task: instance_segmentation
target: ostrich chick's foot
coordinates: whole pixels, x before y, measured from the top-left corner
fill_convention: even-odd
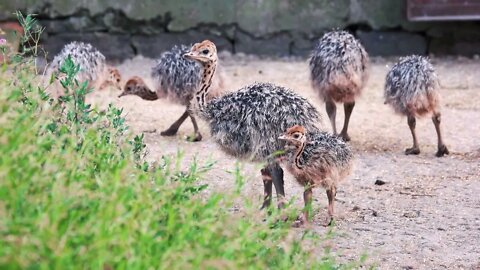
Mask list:
[[[449,150],[448,149],[445,145],[441,145],[438,149],[437,153],[436,154],[437,157],[441,157],[445,155],[448,155],[449,154]]]
[[[325,227],[335,226],[335,222],[336,223],[334,218],[333,217],[329,217],[327,220],[326,225],[325,223]]]
[[[198,142],[202,140],[202,135],[200,133],[196,133],[193,135],[187,136],[187,141],[194,142]]]
[[[305,216],[304,214],[301,214],[294,222],[292,225],[292,227],[297,228],[311,228],[312,225]]]
[[[176,135],[176,134],[178,130],[179,129],[172,129],[170,128],[161,132],[160,133],[161,136],[172,136]]]
[[[343,141],[348,142],[351,140],[351,139],[347,132],[343,132],[343,130],[339,135],[339,136]]]
[[[417,147],[411,147],[413,148],[408,148],[405,150],[405,154],[408,155],[416,155],[420,154],[420,149]]]

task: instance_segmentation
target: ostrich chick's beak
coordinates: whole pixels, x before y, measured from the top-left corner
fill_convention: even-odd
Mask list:
[[[183,57],[187,59],[193,59],[193,53],[192,52],[188,52],[184,54]]]
[[[287,140],[287,137],[284,135],[282,135],[278,137],[278,139],[283,140]]]

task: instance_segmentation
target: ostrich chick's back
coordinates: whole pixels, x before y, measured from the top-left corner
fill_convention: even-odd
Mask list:
[[[367,82],[369,61],[368,54],[358,40],[352,35],[345,31],[334,31],[325,34],[318,42],[312,53],[309,64],[311,72],[310,77],[312,82],[313,88],[317,90],[322,98],[325,100],[330,98],[337,102],[354,102],[356,96],[360,95],[361,91]]]
[[[240,158],[245,158],[256,161],[263,161],[277,151],[282,150],[285,144],[277,138],[289,127],[296,125],[303,125],[309,130],[316,130],[320,117],[316,109],[305,99],[288,89],[268,83],[255,83],[239,90],[210,101],[205,109],[197,113],[209,123],[212,136],[226,152]]]
[[[437,91],[439,85],[438,80],[433,67],[427,58],[420,56],[414,55],[401,58],[399,62],[394,65],[388,73],[386,79],[384,96],[385,98],[385,103],[392,105],[396,112],[404,115],[417,116],[422,116],[434,112],[438,112],[439,108],[439,95]]]

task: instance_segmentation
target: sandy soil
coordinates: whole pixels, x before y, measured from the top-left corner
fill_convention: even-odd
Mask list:
[[[368,262],[377,265],[379,269],[480,269],[480,75],[480,61],[461,58],[432,59],[441,80],[443,101],[443,121],[444,137],[451,154],[442,158],[436,158],[436,133],[429,117],[416,122],[422,153],[417,156],[407,156],[403,154],[404,149],[411,146],[411,136],[405,118],[394,114],[391,108],[383,104],[383,87],[385,75],[395,59],[374,58],[369,82],[353,113],[350,129],[351,142],[356,158],[356,165],[351,177],[340,185],[337,196],[335,237],[328,243],[343,261],[357,258],[364,253],[368,254]],[[111,102],[124,108],[128,123],[134,133],[145,132],[149,161],[155,161],[166,155],[175,155],[180,149],[185,155],[185,165],[195,156],[200,160],[217,160],[214,168],[208,172],[203,181],[209,184],[209,190],[220,191],[234,187],[234,179],[228,172],[235,168],[235,159],[224,155],[209,137],[209,129],[200,122],[204,140],[197,143],[186,142],[185,137],[194,131],[191,124],[187,119],[176,137],[161,137],[159,132],[165,129],[184,112],[184,107],[161,100],[151,102],[132,96],[117,99],[118,92],[111,90],[92,94],[89,98],[102,107]],[[262,59],[246,56],[231,56],[224,54],[221,61],[227,79],[225,84],[230,91],[256,81],[267,81],[290,87],[311,101],[324,116],[323,126],[329,131],[330,127],[323,104],[310,87],[308,76],[308,67],[305,59]],[[244,192],[260,202],[263,187],[259,174],[259,165],[246,162],[243,167],[248,179]],[[137,75],[147,78],[154,60],[138,57],[120,64],[119,69],[125,77]],[[327,217],[326,210],[327,199],[324,191],[319,189],[314,192],[316,212],[314,219],[314,230],[324,235],[327,230],[323,225]],[[302,189],[288,173],[286,179],[286,191],[289,199],[293,198],[298,206],[302,205]],[[343,109],[339,107],[337,121],[340,128],[343,121]],[[379,186],[374,184],[376,180],[386,181],[385,185]]]

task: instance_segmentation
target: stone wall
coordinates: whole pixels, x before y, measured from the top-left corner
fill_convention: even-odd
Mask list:
[[[15,10],[38,14],[38,20],[47,28],[42,43],[50,55],[56,54],[66,42],[73,40],[89,41],[101,50],[111,59],[125,59],[138,54],[153,57],[177,43],[190,43],[206,39],[212,39],[220,49],[251,54],[284,56],[293,55],[307,56],[315,42],[324,32],[334,28],[345,29],[355,34],[363,43],[371,55],[401,55],[414,53],[421,54],[456,54],[469,55],[480,54],[480,24],[476,22],[434,22],[428,23],[410,22],[406,19],[405,0],[211,0],[62,0],[0,0],[0,21],[11,20]]]

